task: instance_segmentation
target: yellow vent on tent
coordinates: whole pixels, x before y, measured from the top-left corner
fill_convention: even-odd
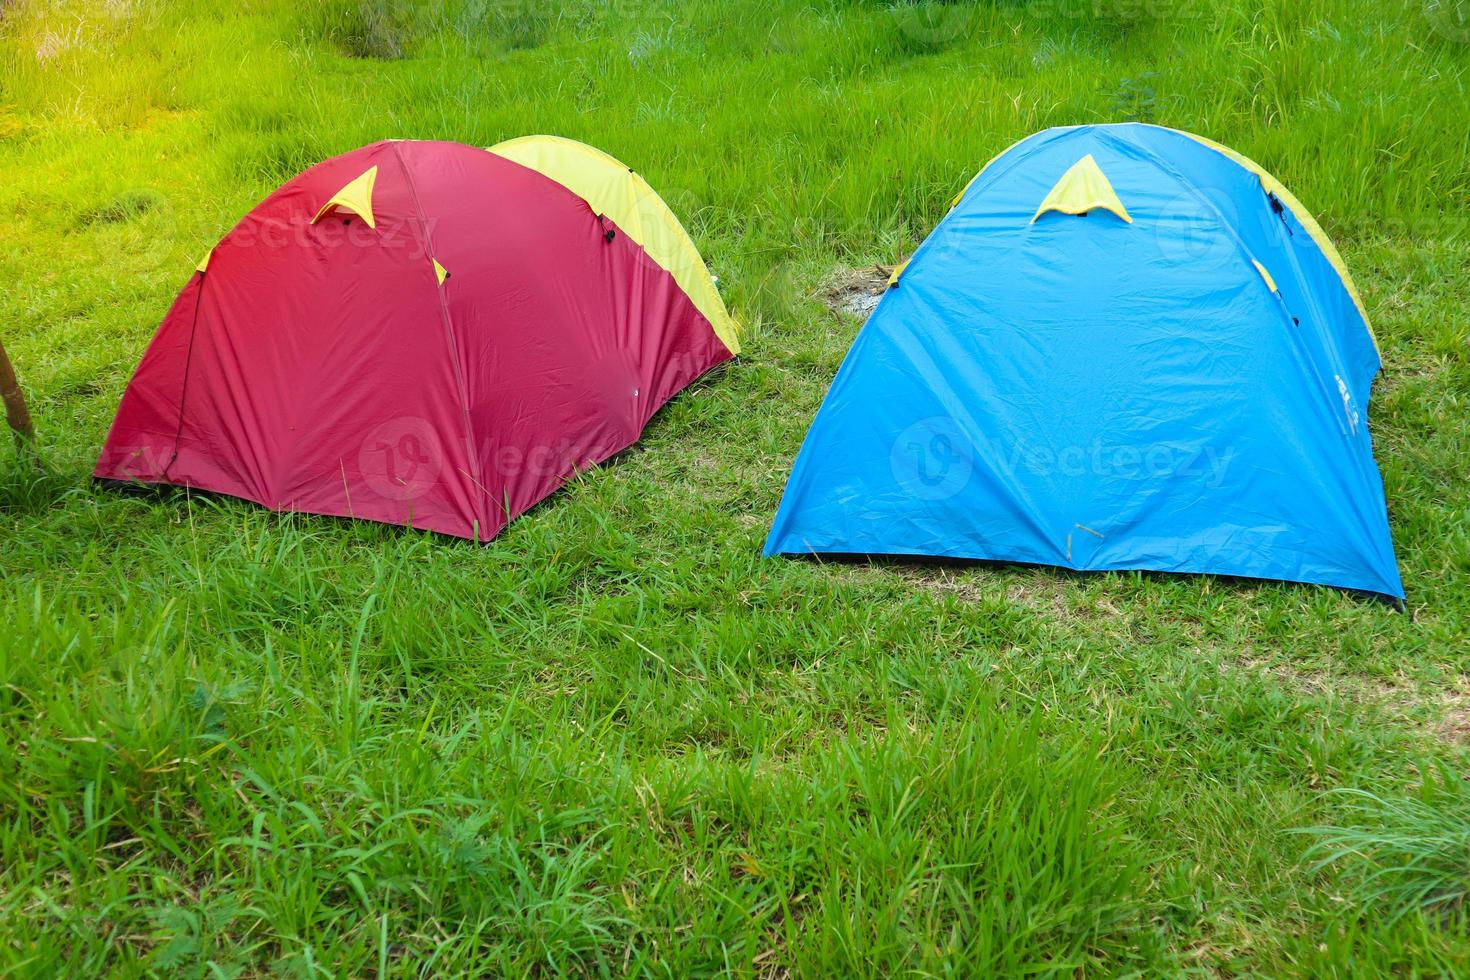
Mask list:
[[[212,256],[212,249],[211,252],[207,252],[196,267],[196,272],[203,273],[206,271]]]
[[[1071,167],[1054,186],[1032,219],[1033,224],[1047,211],[1056,211],[1072,215],[1081,215],[1093,210],[1108,210],[1130,224],[1133,220],[1116,194],[1111,184],[1092,155],[1088,154]]]
[[[313,225],[334,208],[341,208],[357,214],[365,221],[370,228],[376,228],[372,205],[372,196],[378,169],[375,165],[345,186],[323,205],[312,220]]]
[[[1274,279],[1266,268],[1259,261],[1252,259],[1251,261],[1255,268],[1267,285],[1271,292],[1278,292],[1278,288]]]
[[[439,285],[443,285],[449,274],[441,264],[435,259],[431,261]]]
[[[1313,216],[1278,179],[1254,161],[1223,145],[1198,135],[1179,130],[1171,130],[1214,150],[1257,177],[1265,191],[1275,195],[1304,227],[1338,274],[1364,321],[1376,351],[1378,347],[1369,316],[1355,283],[1335,245]]]

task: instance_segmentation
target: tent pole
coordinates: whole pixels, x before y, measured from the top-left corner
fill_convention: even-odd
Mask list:
[[[2,342],[0,344],[0,396],[3,400],[8,424],[14,432],[17,445],[23,447],[30,444],[34,438],[34,428],[26,405],[25,398]]]

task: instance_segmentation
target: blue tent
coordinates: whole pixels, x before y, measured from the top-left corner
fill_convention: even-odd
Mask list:
[[[1021,141],[985,167],[894,281],[853,345],[804,441],[767,542],[765,554],[907,555],[1038,563],[1082,570],[1158,570],[1308,582],[1403,598],[1367,422],[1367,405],[1380,359],[1364,308],[1335,248],[1308,212],[1260,166],[1215,143],[1167,128],[1128,124],[1051,129]]]

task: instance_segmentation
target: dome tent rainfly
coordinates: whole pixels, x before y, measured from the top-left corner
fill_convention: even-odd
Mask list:
[[[1125,124],[1053,129],[1028,137],[987,164],[893,282],[845,359],[801,447],[765,548],[767,554],[908,555],[1034,563],[1083,570],[1146,570],[1218,574],[1323,584],[1404,598],[1367,423],[1367,405],[1380,359],[1363,306],[1336,250],[1309,213],[1260,166],[1211,141],[1156,126]]]
[[[449,142],[385,141],[325,161],[289,181],[249,213],[206,257],[165,318],[128,387],[94,473],[100,479],[191,487],[241,497],[277,510],[363,518],[485,541],[572,476],[630,446],[659,406],[699,376],[739,352],[736,329],[693,243],[663,201],[638,175],[608,155],[573,141],[537,135],[482,149]]]

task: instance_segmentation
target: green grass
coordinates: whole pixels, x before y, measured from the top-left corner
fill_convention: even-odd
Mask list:
[[[1320,867],[1357,858],[1365,859],[1354,868],[1364,875],[1363,889],[1371,898],[1389,906],[1392,921],[1412,912],[1426,909],[1449,918],[1459,917],[1470,894],[1470,792],[1458,774],[1446,766],[1438,778],[1428,778],[1417,795],[1402,799],[1385,799],[1364,790],[1342,790],[1357,820],[1354,826],[1313,828],[1306,831],[1322,838],[1313,852],[1322,858]]]
[[[0,326],[30,396],[47,469],[0,452],[0,975],[382,975],[483,972],[703,974],[1455,974],[1470,957],[1463,827],[1470,678],[1470,351],[1466,343],[1470,47],[1443,5],[1371,0],[1161,2],[1043,0],[899,7],[857,0],[580,0],[241,4],[21,0],[0,6]],[[858,325],[822,308],[818,284],[837,266],[892,262],[921,240],[975,169],[1007,144],[1049,124],[1147,118],[1223,140],[1275,170],[1336,236],[1373,312],[1386,363],[1371,415],[1410,607],[1406,614],[1332,590],[1194,578],[761,560],[758,551],[799,441]],[[618,465],[595,469],[483,548],[367,524],[269,514],[239,502],[98,493],[86,479],[123,387],[159,319],[201,254],[268,190],[312,162],[384,136],[448,138],[481,145],[543,130],[589,141],[636,165],[688,223],[746,329],[746,357],[675,399]]]

